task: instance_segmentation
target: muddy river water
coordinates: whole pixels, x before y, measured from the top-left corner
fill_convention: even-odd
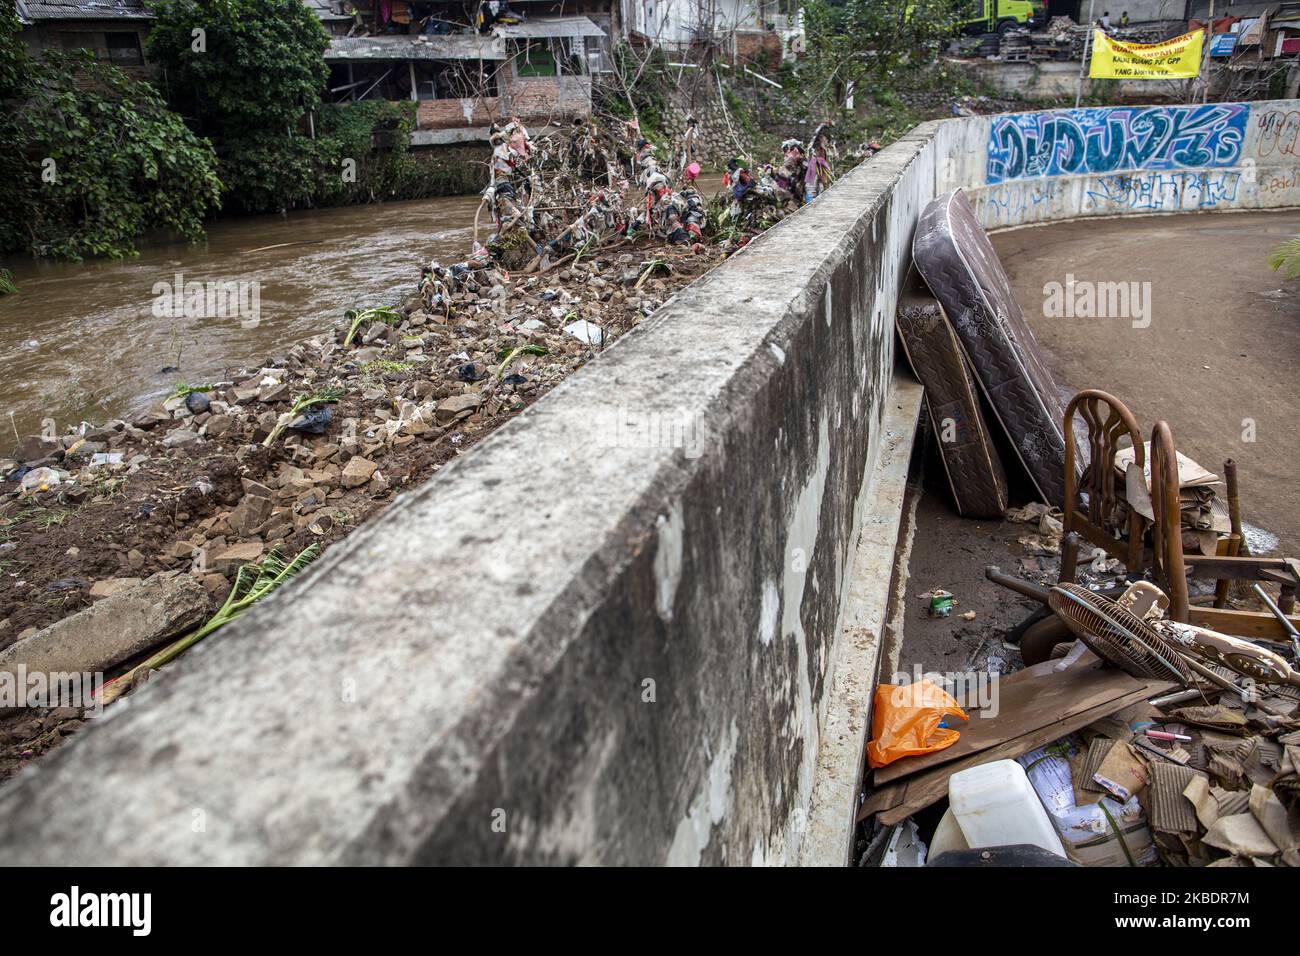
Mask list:
[[[222,378],[223,369],[261,360],[293,342],[325,330],[349,308],[398,302],[414,291],[422,265],[435,258],[445,263],[463,258],[470,249],[477,195],[301,212],[288,215],[237,218],[210,224],[203,243],[146,243],[138,256],[118,261],[42,262],[13,257],[4,261],[22,292],[0,298],[0,448],[7,450],[14,435],[37,432],[43,419],[53,419],[60,432],[82,420],[97,421],[141,410],[183,382],[194,384]],[[181,283],[243,283],[243,297],[227,296],[225,306],[186,316],[183,302],[164,298],[162,288],[175,289]]]
[[[60,433],[83,420],[96,422],[141,411],[171,392],[178,383],[196,384],[223,379],[223,370],[259,361],[295,342],[329,328],[347,309],[401,302],[415,290],[421,267],[432,259],[447,263],[465,258],[471,247],[479,196],[462,196],[231,219],[209,224],[204,242],[144,242],[138,256],[117,261],[47,262],[11,256],[0,263],[12,272],[21,294],[0,297],[0,449],[7,450],[15,434],[35,434],[50,419]],[[204,308],[187,310],[194,282],[204,284]],[[721,187],[721,176],[701,176],[700,190],[708,196]],[[482,224],[484,238],[491,226],[485,212]],[[163,289],[183,292],[169,298]]]

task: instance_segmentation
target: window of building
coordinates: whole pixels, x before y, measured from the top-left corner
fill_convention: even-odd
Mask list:
[[[107,32],[105,36],[105,44],[107,48],[109,61],[118,66],[141,66],[144,62],[139,36],[136,32]]]

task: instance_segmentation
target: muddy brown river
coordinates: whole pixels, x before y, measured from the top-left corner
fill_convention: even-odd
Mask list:
[[[347,309],[398,303],[414,291],[422,266],[432,259],[445,263],[461,260],[470,252],[478,195],[298,212],[283,216],[243,217],[209,224],[205,242],[142,242],[139,256],[117,261],[49,262],[13,257],[0,260],[13,274],[21,294],[0,297],[0,449],[7,450],[14,435],[36,434],[49,419],[60,433],[82,421],[96,422],[141,411],[171,392],[178,383],[198,384],[221,379],[225,369],[254,363],[331,326]],[[698,188],[707,196],[721,188],[721,175],[702,175]],[[186,309],[195,283],[205,291],[202,308]],[[220,295],[224,283],[244,284],[236,294]],[[491,228],[486,211],[481,225],[484,239]],[[254,289],[257,293],[255,317],[248,315]],[[162,288],[181,292],[166,299]]]
[[[43,420],[52,419],[60,432],[82,420],[97,421],[142,410],[183,382],[194,384],[220,379],[225,368],[256,362],[299,340],[324,330],[349,308],[394,303],[413,292],[422,266],[431,259],[447,262],[463,258],[470,249],[477,195],[301,212],[288,215],[238,218],[210,224],[203,243],[147,243],[136,257],[117,261],[47,262],[11,257],[0,262],[13,273],[21,294],[0,297],[0,449],[8,450],[15,432],[24,435],[38,431]],[[163,297],[161,287],[175,288],[179,273],[182,292],[192,283],[243,283],[244,298],[227,294],[225,308],[184,309],[185,296],[174,302]],[[252,304],[256,288],[257,316],[239,306]]]

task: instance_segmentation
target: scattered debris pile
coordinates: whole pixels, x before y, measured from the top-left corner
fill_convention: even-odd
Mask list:
[[[1300,843],[1300,619],[1294,616],[1300,561],[1260,555],[1244,522],[1235,462],[1224,463],[1225,494],[1218,492],[1219,477],[1177,451],[1169,423],[1156,421],[1148,441],[1131,410],[1109,392],[1085,388],[1064,405],[988,240],[959,190],[936,198],[922,213],[912,246],[917,270],[929,288],[912,284],[900,298],[898,323],[908,359],[925,387],[938,448],[960,514],[988,518],[1005,502],[1005,473],[1018,469],[1043,500],[1003,512],[1006,519],[1029,526],[1018,538],[1019,574],[986,567],[986,579],[1038,604],[1024,620],[1000,635],[1025,666],[1006,676],[1002,654],[987,658],[981,671],[924,675],[876,688],[867,756],[872,769],[859,813],[863,865],[1299,866]],[[951,615],[959,600],[936,588],[922,595],[933,618]],[[973,319],[954,328],[950,314]]]
[[[694,187],[699,171],[688,141],[662,161],[633,124],[610,127],[584,122],[535,140],[515,121],[493,134],[494,169],[480,212],[491,216],[491,229],[464,262],[425,267],[416,292],[402,305],[351,309],[337,327],[217,382],[181,384],[162,405],[137,418],[21,438],[11,457],[0,459],[0,677],[54,661],[69,671],[131,676],[100,701],[133,686],[212,625],[245,604],[239,581],[253,595],[384,508],[398,491],[417,485],[542,395],[650,315],[678,290],[717,264],[804,199],[805,180],[778,186],[768,168],[755,177],[738,163],[728,172],[725,195],[708,204]],[[83,724],[80,707],[20,707],[0,699],[0,780]],[[822,157],[815,189],[829,181],[821,130],[809,154]],[[125,629],[119,618],[144,604],[160,609]],[[804,144],[791,143],[784,159],[802,177]]]

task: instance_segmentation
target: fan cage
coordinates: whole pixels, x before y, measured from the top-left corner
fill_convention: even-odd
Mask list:
[[[1049,606],[1085,645],[1100,657],[1136,677],[1176,680],[1185,685],[1191,681],[1186,664],[1172,645],[1145,622],[1115,601],[1075,584],[1061,583],[1050,588],[1048,599]]]

